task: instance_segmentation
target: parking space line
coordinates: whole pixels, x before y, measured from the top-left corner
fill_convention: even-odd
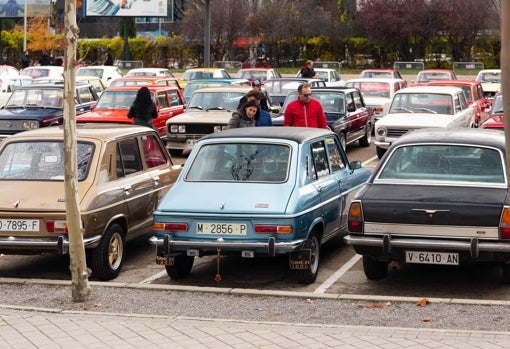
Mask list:
[[[360,260],[362,256],[358,254],[355,254],[352,258],[333,274],[324,282],[317,288],[315,290],[313,293],[325,293],[328,288],[332,285],[341,277],[355,264]]]
[[[140,282],[140,284],[149,284],[153,282],[153,281],[166,275],[168,275],[167,274],[166,270],[164,270],[160,272],[151,276]]]

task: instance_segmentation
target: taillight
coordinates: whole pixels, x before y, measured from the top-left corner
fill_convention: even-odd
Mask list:
[[[188,224],[186,223],[176,222],[178,223],[173,222],[175,223],[154,223],[154,230],[157,231],[187,231],[188,229]]]
[[[510,239],[510,208],[507,206],[505,206],[502,213],[499,226],[500,234],[501,239]]]
[[[356,233],[363,233],[363,223],[362,210],[361,203],[359,202],[353,202],[350,207],[348,217],[348,228],[349,232]]]
[[[288,234],[292,233],[292,226],[288,226],[270,225],[255,225],[254,229],[256,233],[273,233],[284,234]]]
[[[50,220],[46,221],[46,226],[47,232],[52,233],[67,233],[68,231],[67,226],[67,222],[64,220]]]

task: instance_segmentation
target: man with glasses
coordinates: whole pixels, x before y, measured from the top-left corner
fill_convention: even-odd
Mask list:
[[[283,125],[286,126],[312,127],[319,128],[328,128],[327,122],[321,103],[311,97],[312,94],[310,84],[304,83],[299,85],[298,90],[298,98],[288,104],[285,110]]]

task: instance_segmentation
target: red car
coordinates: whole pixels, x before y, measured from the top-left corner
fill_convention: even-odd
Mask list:
[[[473,123],[472,127],[479,127],[483,120],[487,119],[487,112],[491,107],[491,103],[489,99],[485,96],[481,83],[477,81],[473,80],[438,80],[436,81],[432,81],[426,84],[428,85],[439,86],[455,86],[459,87],[463,90],[469,105],[473,107],[475,111]]]
[[[412,81],[411,86],[422,86],[427,84],[428,82],[438,80],[457,80],[457,77],[453,70],[447,69],[426,69],[419,72],[417,76],[416,80]]]
[[[109,87],[125,86],[134,85],[155,85],[172,86],[176,86],[180,88],[177,78],[172,77],[152,76],[128,76],[130,77],[123,76],[125,77],[118,78],[114,80],[110,83]]]
[[[137,93],[141,86],[120,86],[106,89],[102,94],[96,104],[91,107],[91,111],[77,116],[77,123],[84,123],[89,122],[94,123],[133,123],[133,119],[127,118],[127,113],[135,98]],[[162,139],[166,140],[166,121],[176,115],[183,113],[184,109],[184,98],[182,92],[178,87],[172,86],[146,85],[150,91],[158,110],[158,117],[153,120],[153,124],[157,130]]]
[[[504,125],[503,102],[503,96],[501,92],[498,92],[495,97],[493,103],[492,108],[489,113],[488,118],[481,123],[481,128],[494,129],[499,129],[504,130]]]

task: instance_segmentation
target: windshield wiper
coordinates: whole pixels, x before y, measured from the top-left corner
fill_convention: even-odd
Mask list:
[[[430,113],[437,114],[437,112],[428,108],[415,108],[416,111],[425,111]]]
[[[201,106],[197,105],[192,105],[194,106],[188,106],[189,109],[197,109],[201,110],[205,109]]]
[[[411,110],[403,107],[401,108],[396,108],[392,109],[393,112],[406,111],[404,112],[415,113]]]

